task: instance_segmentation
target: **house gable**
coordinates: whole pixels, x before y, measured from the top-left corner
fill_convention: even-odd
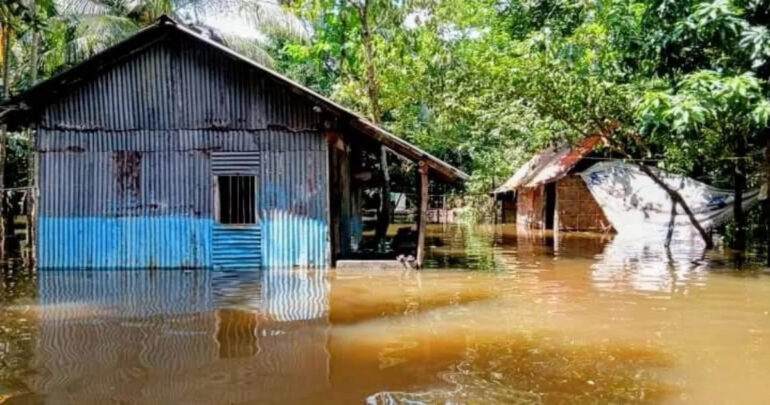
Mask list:
[[[223,56],[220,51],[180,33],[171,33],[161,40],[92,77],[88,78],[44,108],[39,125],[43,128],[54,129],[118,131],[143,130],[263,130],[271,128],[280,128],[296,131],[318,130],[322,127],[322,119],[307,99],[293,93],[288,86],[266,76],[263,72],[236,60]]]

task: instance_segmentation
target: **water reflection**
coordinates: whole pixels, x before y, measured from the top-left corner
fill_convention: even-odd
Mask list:
[[[32,308],[37,295],[36,286],[36,273],[27,269],[10,268],[3,266],[0,270],[0,404],[8,397],[17,397],[24,394],[26,390],[23,371],[28,369],[27,364],[34,348],[37,332],[36,315]]]
[[[617,289],[626,290],[631,289],[643,292],[683,293],[689,287],[703,284],[707,276],[709,265],[705,258],[705,248],[700,244],[683,241],[674,241],[668,248],[659,240],[640,239],[632,235],[617,235],[606,247],[603,253],[597,257],[597,261],[592,267],[591,277],[595,285],[602,289]]]
[[[201,271],[47,272],[25,278],[5,275],[0,298],[0,402],[10,395],[10,403],[265,403],[611,403],[712,402],[768,403],[770,396],[765,387],[770,375],[770,279],[755,271],[754,277],[736,277],[728,261],[688,244],[674,244],[669,251],[657,244],[590,234],[516,233],[507,227],[432,227],[429,269],[418,271],[351,270],[322,272],[297,269],[226,273]]]
[[[241,271],[205,273],[210,274],[215,304],[216,308],[227,307],[253,311],[257,311],[264,316],[275,321],[287,321],[309,320],[326,317],[328,307],[328,300],[330,289],[328,272],[302,269],[271,269],[271,270],[247,272]]]
[[[226,403],[249,401],[290,401],[309,397],[328,384],[328,354],[325,349],[328,336],[328,323],[325,317],[329,287],[324,274],[292,271],[261,272],[257,281],[253,273],[225,274],[206,272],[84,272],[44,272],[40,274],[40,328],[32,367],[38,372],[29,380],[29,386],[40,395],[80,403],[126,402],[131,403],[169,403],[173,402]],[[291,305],[284,297],[295,297],[302,305]]]

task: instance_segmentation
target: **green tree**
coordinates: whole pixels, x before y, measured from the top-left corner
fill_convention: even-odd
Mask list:
[[[767,127],[770,114],[770,101],[763,94],[763,83],[750,73],[733,76],[706,70],[700,70],[683,77],[675,88],[648,92],[639,106],[639,115],[643,131],[656,138],[663,137],[668,142],[676,142],[680,148],[695,144],[695,150],[683,155],[691,155],[705,150],[704,144],[716,145],[734,156],[733,186],[736,194],[734,209],[736,225],[735,249],[744,250],[746,228],[742,195],[746,188],[747,174],[747,147],[759,131]]]

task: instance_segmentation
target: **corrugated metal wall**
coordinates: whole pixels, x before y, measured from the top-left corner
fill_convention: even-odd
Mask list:
[[[265,267],[288,266],[326,267],[328,260],[328,224],[327,147],[322,133],[320,119],[310,104],[281,84],[242,63],[224,57],[218,50],[183,37],[173,37],[138,54],[130,60],[91,80],[48,107],[42,115],[37,138],[40,155],[40,205],[39,260],[41,267],[80,268],[214,267],[212,248],[216,234],[220,246],[227,246],[227,235],[215,232],[212,154],[226,152],[255,152],[261,161],[257,189],[260,237],[254,239],[260,264]],[[247,268],[256,262],[240,262]]]
[[[328,188],[327,146],[323,140],[319,141],[316,133],[298,133],[290,138],[276,132],[263,135],[260,191],[258,201],[262,231],[262,255],[263,265],[267,267],[289,267],[299,265],[303,267],[322,267],[326,265],[329,256],[328,245],[329,234],[327,218]]]

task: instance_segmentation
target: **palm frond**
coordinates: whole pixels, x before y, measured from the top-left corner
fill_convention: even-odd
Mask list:
[[[286,36],[299,41],[309,41],[312,35],[312,29],[309,24],[298,18],[293,14],[284,8],[280,3],[275,0],[249,0],[237,1],[233,6],[234,13],[242,18],[247,22],[256,30],[266,34],[270,34]]]
[[[264,49],[262,44],[258,40],[241,37],[234,35],[220,34],[222,41],[226,46],[247,57],[259,63],[268,67],[274,67],[274,61],[268,52]]]
[[[55,0],[57,10],[59,15],[65,17],[91,15],[109,15],[114,13],[114,9],[105,2],[100,0]]]
[[[91,56],[96,53],[101,51],[127,37],[139,29],[139,26],[129,18],[110,15],[103,15],[93,16],[84,16],[77,18],[74,34],[74,38],[68,44],[71,62],[79,61]]]

